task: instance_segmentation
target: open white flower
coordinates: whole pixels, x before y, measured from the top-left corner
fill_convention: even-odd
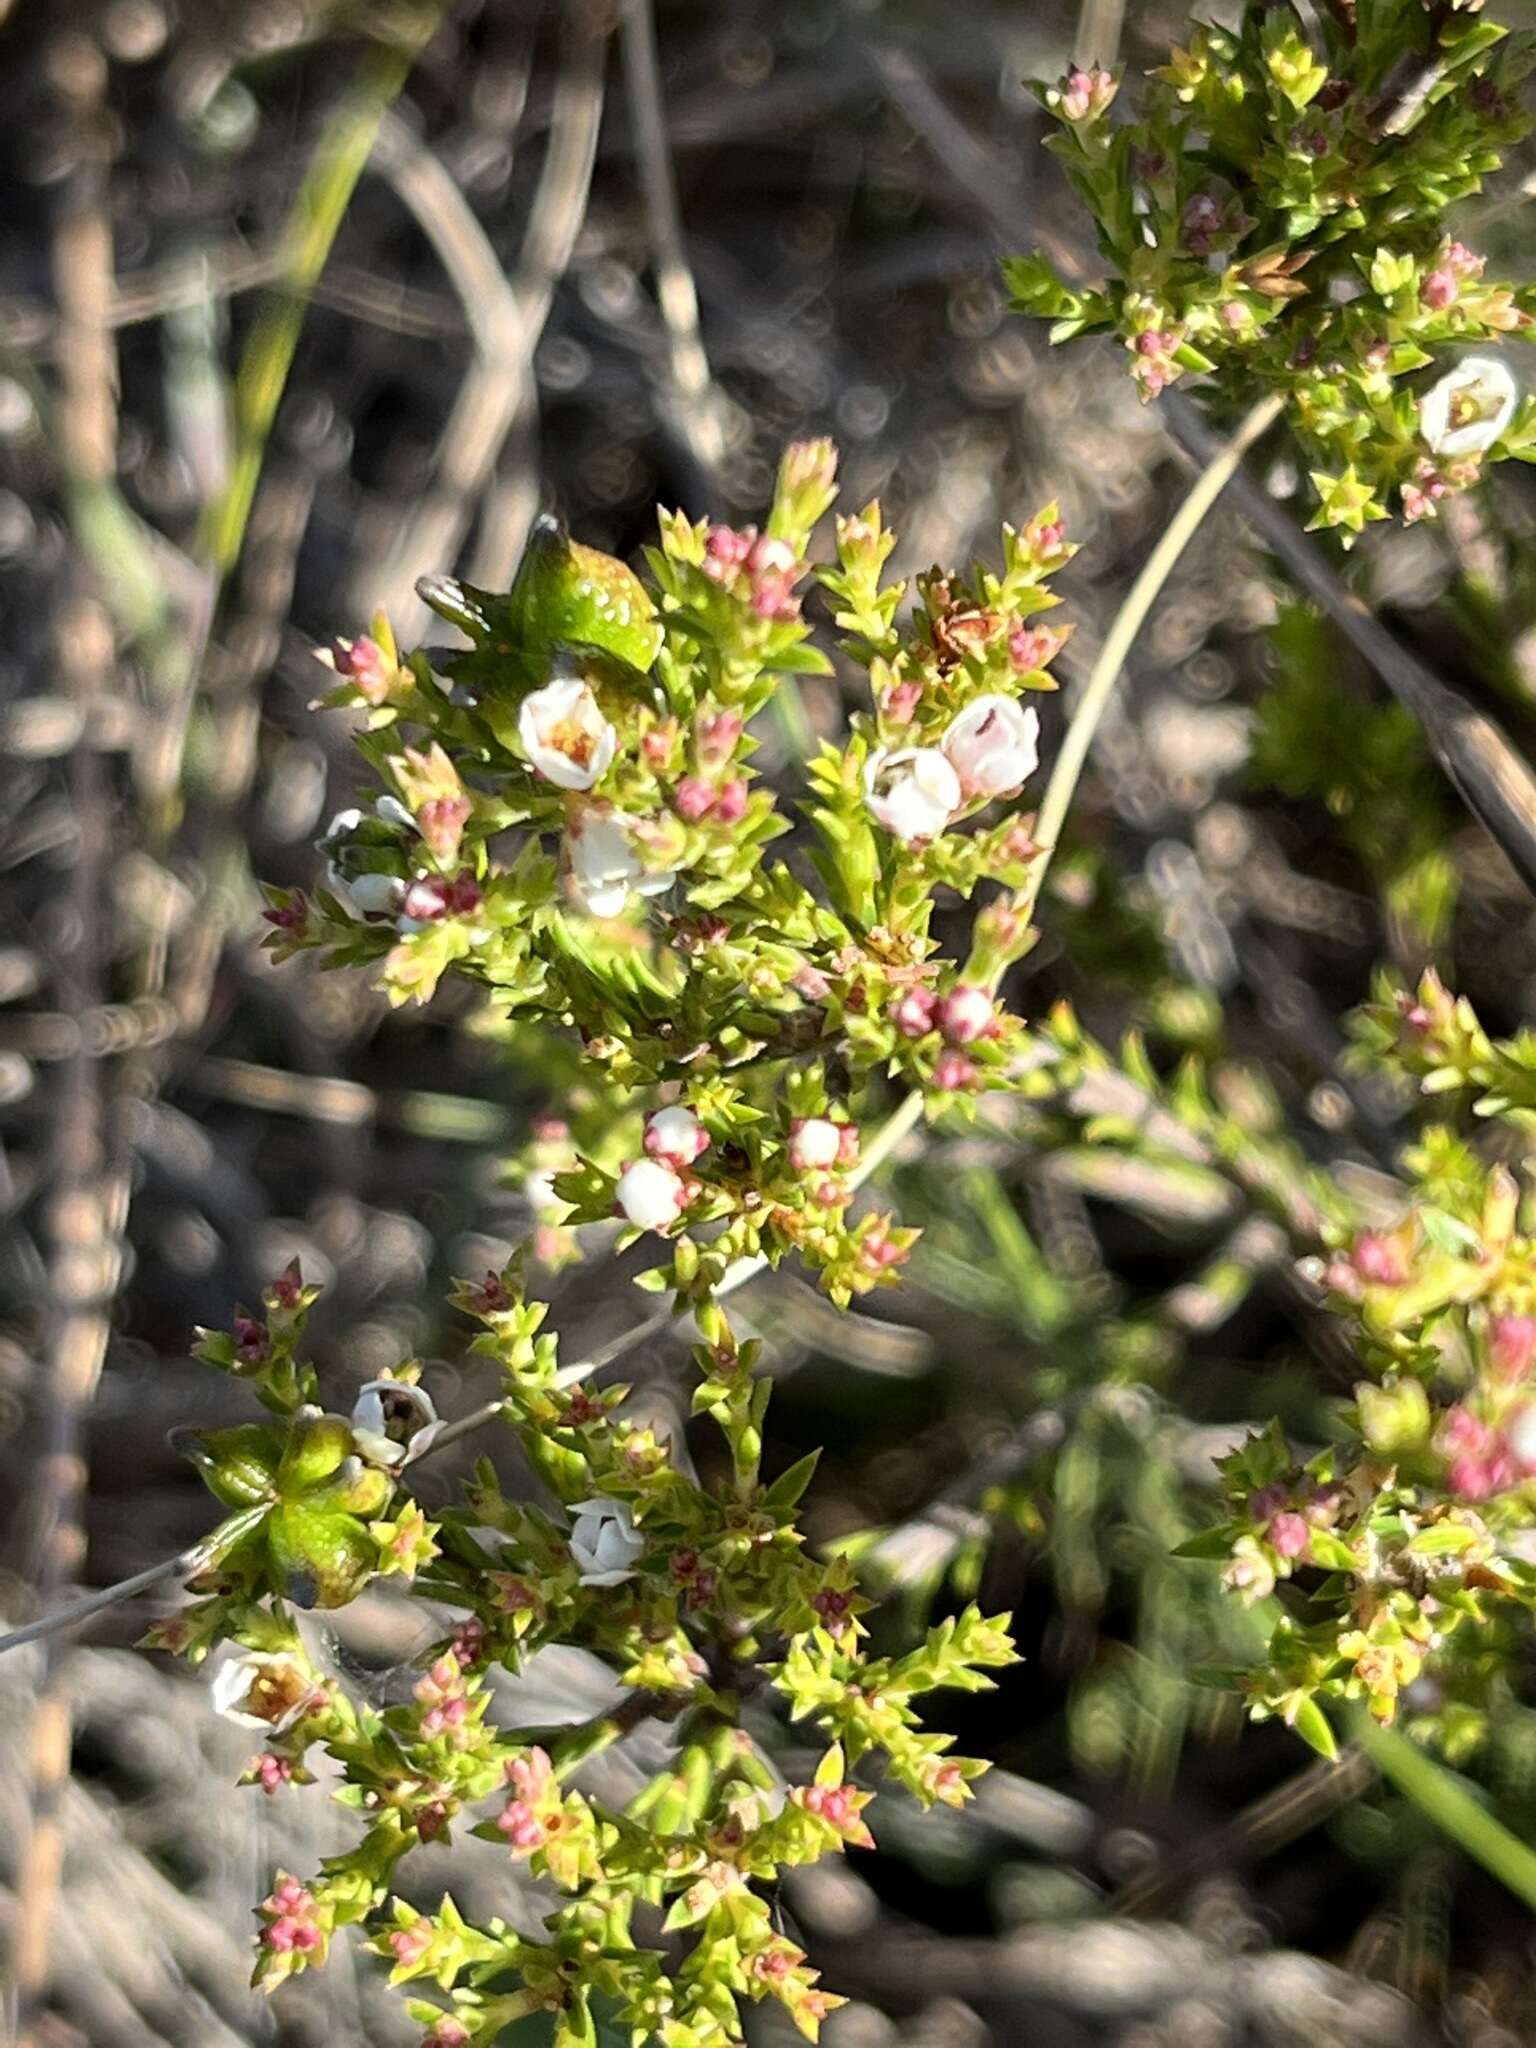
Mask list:
[[[393,914],[404,893],[405,885],[401,878],[390,873],[370,872],[348,876],[333,861],[327,865],[326,886],[357,918]]]
[[[645,868],[629,832],[634,821],[620,813],[595,806],[584,809],[568,826],[564,842],[569,875],[576,900],[587,913],[600,919],[620,916],[631,894],[647,897],[664,892],[676,879],[672,870],[654,874]]]
[[[547,779],[563,789],[589,790],[613,762],[617,741],[615,729],[602,714],[592,689],[583,679],[561,678],[530,694],[520,706],[518,726],[520,741],[532,766]]]
[[[687,1200],[686,1186],[677,1172],[657,1159],[644,1158],[631,1163],[618,1178],[615,1190],[617,1204],[629,1223],[640,1229],[660,1231],[670,1227],[676,1220]]]
[[[1018,790],[1038,766],[1039,715],[1033,707],[1026,709],[1000,693],[979,696],[953,719],[941,739],[941,750],[955,771],[966,796],[992,799]]]
[[[879,751],[870,758],[865,771],[866,801],[870,812],[887,831],[904,842],[932,839],[942,832],[963,799],[959,778],[945,754],[931,747]]]
[[[1432,386],[1419,403],[1422,438],[1434,453],[1455,459],[1480,455],[1493,445],[1508,427],[1519,398],[1519,387],[1509,368],[1495,356],[1468,356]]]
[[[299,1719],[318,1688],[314,1675],[291,1654],[247,1651],[220,1664],[212,1676],[211,1700],[216,1712],[244,1727],[259,1729],[272,1737],[282,1733]]]
[[[350,1418],[357,1449],[375,1464],[395,1468],[422,1454],[443,1428],[431,1399],[423,1389],[409,1382],[385,1378],[367,1382],[360,1390]]]
[[[575,1505],[571,1511],[574,1518],[568,1545],[584,1585],[611,1587],[625,1582],[634,1576],[633,1567],[645,1548],[644,1539],[636,1529],[628,1504],[600,1496]]]

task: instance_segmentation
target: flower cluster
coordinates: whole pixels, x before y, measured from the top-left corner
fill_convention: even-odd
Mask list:
[[[863,1111],[881,1074],[924,1093],[934,1110],[1007,1081],[1020,1029],[995,998],[1002,973],[1025,950],[1040,850],[1012,804],[1038,768],[1040,725],[1028,695],[1052,688],[1049,667],[1067,636],[1042,618],[1056,602],[1047,580],[1073,553],[1054,508],[1003,538],[1001,569],[918,577],[910,622],[896,623],[905,587],[881,579],[894,540],[875,505],[836,523],[837,564],[811,569],[809,536],[834,499],[832,448],[813,442],[789,450],[761,533],[663,515],[649,583],[544,523],[506,597],[432,578],[423,593],[470,638],[469,652],[399,654],[386,623],[328,658],[340,681],[328,701],[366,713],[361,749],[385,785],[369,804],[342,811],[321,841],[327,883],[312,895],[270,891],[271,946],[280,957],[311,949],[333,964],[373,962],[392,1001],[425,1001],[450,973],[488,990],[505,1034],[575,1030],[588,1072],[525,1165],[546,1252],[567,1257],[580,1227],[612,1216],[674,1249],[657,1281],[702,1300],[735,1259],[800,1255],[838,1302],[892,1279],[911,1235],[852,1205]],[[846,650],[868,675],[871,702],[809,765],[809,820],[799,828],[756,774],[754,722],[789,678],[831,671],[802,613],[811,577],[830,594]],[[1002,889],[978,916],[969,959],[943,962],[929,930],[936,888],[969,895],[986,883]],[[773,841],[794,833],[790,858],[771,857]]]
[[[214,1667],[213,1703],[261,1741],[243,1780],[273,1796],[310,1781],[317,1749],[339,1770],[361,1839],[306,1879],[280,1872],[259,1912],[256,1981],[267,1988],[322,1960],[338,1930],[358,1924],[401,1983],[430,1979],[449,2003],[411,2002],[430,2048],[492,2042],[517,2018],[546,2014],[561,2048],[594,2042],[598,2018],[667,2048],[720,2048],[743,2041],[742,2007],[771,1998],[809,2039],[835,2005],[764,1896],[784,1868],[868,1844],[872,1767],[923,1805],[962,1805],[981,1766],[921,1724],[916,1702],[938,1688],[978,1689],[1014,1655],[1002,1621],[965,1608],[905,1654],[872,1656],[850,1561],[809,1555],[796,1518],[816,1457],[771,1476],[762,1471],[768,1385],[718,1299],[733,1267],[799,1255],[837,1302],[893,1279],[916,1233],[853,1201],[870,1156],[866,1129],[892,1079],[933,1110],[1012,1081],[1025,1031],[997,1000],[1003,971],[1026,948],[1041,859],[1027,822],[1007,808],[1038,766],[1037,692],[1065,635],[1039,622],[1069,548],[1054,510],[1003,538],[1001,569],[918,578],[910,624],[896,624],[903,586],[881,580],[893,540],[874,505],[837,525],[837,565],[810,570],[810,536],[834,496],[830,446],[792,447],[762,531],[663,517],[649,582],[543,525],[508,596],[432,579],[423,592],[471,644],[401,656],[385,621],[327,656],[380,789],[328,828],[321,888],[270,894],[272,950],[371,968],[393,1001],[425,1001],[449,973],[477,984],[509,1045],[533,1046],[557,1097],[520,1160],[536,1263],[578,1255],[582,1228],[653,1245],[642,1285],[673,1292],[696,1329],[694,1413],[720,1428],[730,1457],[713,1485],[625,1412],[626,1391],[563,1370],[517,1259],[454,1294],[503,1378],[502,1415],[543,1489],[542,1504],[505,1497],[486,1461],[457,1505],[428,1518],[413,1492],[417,1464],[450,1440],[415,1360],[403,1360],[330,1410],[299,1347],[315,1292],[294,1266],[229,1332],[201,1332],[199,1355],[247,1383],[272,1419],[180,1438],[229,1517],[206,1543],[189,1604],[151,1639]],[[388,1575],[455,1618],[426,1654],[409,1700],[377,1712],[309,1661],[294,1610],[337,1607]],[[812,573],[826,590],[871,700],[810,764],[807,821],[798,825],[756,775],[753,723],[788,677],[831,671],[802,613]],[[464,1827],[529,1865],[552,1907],[538,1940],[408,1901],[397,1873],[418,1842],[447,1842]],[[555,1734],[504,1725],[487,1676],[561,1643],[603,1660],[625,1691],[613,1710]],[[620,1812],[586,1795],[582,1763],[648,1718],[670,1729],[668,1766]],[[969,894],[992,884],[964,961],[942,958],[929,928],[936,890]],[[778,1767],[770,1708],[820,1729],[819,1762],[803,1784]],[[638,1912],[659,1909],[676,1941],[664,1954]]]
[[[249,1381],[275,1419],[183,1439],[213,1493],[233,1511],[209,1545],[190,1605],[152,1632],[151,1641],[200,1661],[227,1639],[213,1666],[212,1704],[261,1742],[241,1781],[271,1794],[314,1781],[317,1748],[340,1769],[362,1839],[305,1880],[280,1872],[259,1911],[255,1981],[266,1989],[323,1960],[337,1930],[359,1923],[401,1982],[430,1976],[453,2004],[413,2006],[435,2044],[491,2042],[514,2017],[551,2014],[557,2042],[590,2041],[594,2000],[611,2001],[636,2038],[675,2048],[718,2048],[742,2041],[738,2004],[774,1997],[810,2039],[839,1999],[819,1989],[802,1951],[778,1932],[761,1891],[782,1869],[872,1841],[863,1813],[871,1797],[848,1773],[871,1756],[918,1802],[961,1805],[982,1764],[950,1755],[951,1737],[921,1728],[913,1702],[940,1687],[975,1690],[1014,1655],[1002,1624],[967,1608],[902,1657],[871,1657],[849,1563],[808,1557],[795,1518],[815,1457],[767,1480],[760,1467],[767,1386],[716,1303],[699,1308],[695,1410],[717,1421],[731,1449],[731,1478],[717,1491],[697,1484],[650,1431],[624,1419],[625,1388],[568,1385],[514,1264],[455,1295],[503,1375],[506,1416],[554,1505],[543,1508],[504,1497],[485,1463],[459,1506],[429,1524],[408,1490],[414,1464],[438,1442],[439,1420],[409,1361],[359,1391],[348,1416],[319,1408],[315,1373],[294,1356],[314,1290],[303,1287],[259,1348],[243,1315],[234,1334],[203,1332],[201,1355]],[[375,1576],[398,1571],[456,1620],[426,1654],[409,1701],[379,1714],[310,1662],[291,1610],[341,1604]],[[449,1898],[426,1914],[398,1895],[396,1874],[417,1843],[448,1841],[459,1824],[528,1862],[554,1894],[544,1942],[465,1922]],[[617,1707],[552,1738],[501,1724],[486,1677],[556,1643],[579,1645],[607,1661],[627,1691]],[[671,1725],[676,1755],[624,1812],[605,1810],[569,1782],[585,1760],[648,1717]],[[814,1719],[828,1740],[810,1783],[787,1783],[743,1709],[765,1687],[791,1719]],[[690,1946],[674,1971],[630,1929],[636,1907],[659,1904]],[[675,1119],[659,1127],[675,1158],[691,1149],[690,1133]]]
[[[1143,397],[1152,398],[1185,373],[1205,373],[1222,396],[1248,402],[1260,390],[1283,393],[1319,500],[1315,523],[1351,537],[1395,509],[1415,521],[1476,480],[1488,457],[1536,455],[1536,408],[1496,346],[1531,333],[1533,293],[1489,280],[1484,258],[1445,233],[1445,208],[1474,191],[1528,125],[1515,91],[1533,60],[1531,38],[1507,34],[1469,5],[1317,8],[1305,26],[1286,8],[1247,9],[1240,30],[1202,26],[1150,76],[1134,120],[1118,127],[1111,118],[1117,83],[1104,72],[1076,72],[1040,93],[1060,125],[1053,143],[1095,219],[1111,278],[1100,290],[1074,290],[1038,252],[1004,266],[1017,309],[1053,320],[1053,340],[1100,328],[1119,334]]]
[[[1404,1158],[1407,1182],[1400,1214],[1341,1225],[1331,1254],[1306,1261],[1304,1273],[1347,1327],[1362,1373],[1334,1444],[1311,1458],[1298,1455],[1275,1425],[1224,1461],[1229,1518],[1186,1548],[1188,1554],[1225,1559],[1225,1583],[1248,1603],[1273,1602],[1276,1616],[1265,1662],[1241,1680],[1255,1714],[1279,1714],[1325,1754],[1334,1744],[1323,1699],[1361,1699],[1384,1722],[1405,1706],[1443,1737],[1472,1735],[1499,1680],[1486,1648],[1497,1612],[1536,1608],[1536,1246],[1524,1197],[1493,1147],[1480,1149],[1447,1125],[1431,1124]],[[1428,974],[1416,989],[1387,992],[1358,1022],[1364,1056],[1449,1108],[1459,1096],[1491,1126],[1529,1127],[1536,1112],[1536,1053],[1526,1041],[1490,1042],[1470,1008]],[[1454,1695],[1461,1711],[1448,1722],[1433,1708]]]

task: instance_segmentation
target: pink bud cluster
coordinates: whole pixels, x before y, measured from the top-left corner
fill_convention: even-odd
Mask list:
[[[278,1883],[259,1909],[268,1922],[259,1937],[263,1945],[275,1954],[310,1953],[321,1947],[324,1936],[316,1918],[314,1895],[293,1877],[280,1874]]]
[[[721,585],[741,590],[757,616],[767,621],[791,621],[800,617],[800,604],[793,587],[803,567],[792,548],[785,541],[758,534],[755,528],[737,529],[717,524],[708,531],[703,567],[706,574]]]
[[[428,1738],[444,1736],[461,1738],[454,1746],[460,1746],[470,1717],[472,1704],[465,1688],[458,1659],[451,1651],[434,1660],[427,1673],[413,1688],[414,1697],[424,1708],[420,1723],[421,1734]]]
[[[1359,1300],[1366,1286],[1403,1286],[1409,1278],[1411,1269],[1406,1248],[1400,1234],[1366,1231],[1359,1234],[1348,1252],[1337,1255],[1329,1261],[1323,1276],[1326,1286],[1347,1298]]]
[[[1423,304],[1433,311],[1447,310],[1459,297],[1462,284],[1481,276],[1486,265],[1486,259],[1467,248],[1464,244],[1453,240],[1446,245],[1433,269],[1426,274],[1420,288],[1420,297]]]
[[[467,868],[451,878],[431,874],[420,876],[407,886],[401,910],[406,919],[423,924],[438,921],[450,916],[471,915],[481,908],[484,896],[476,878]]]
[[[494,1824],[514,1849],[528,1851],[541,1847],[547,1838],[547,1828],[535,1809],[546,1803],[553,1781],[553,1772],[549,1757],[541,1748],[535,1747],[522,1756],[511,1758],[506,1765],[506,1776],[514,1794]]]
[[[707,820],[720,825],[731,825],[739,822],[745,814],[748,798],[747,783],[740,777],[729,778],[717,786],[699,776],[686,776],[678,783],[673,800],[679,813],[687,823],[698,823]]]

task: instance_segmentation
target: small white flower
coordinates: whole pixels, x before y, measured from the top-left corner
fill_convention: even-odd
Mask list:
[[[579,678],[561,678],[528,695],[519,711],[519,738],[532,767],[559,787],[572,790],[589,790],[613,762],[617,741],[615,729],[605,718],[589,685]]]
[[[710,1139],[696,1115],[685,1106],[669,1106],[655,1112],[647,1120],[643,1145],[648,1156],[679,1171],[691,1165],[709,1147]]]
[[[584,810],[570,823],[565,836],[565,850],[573,892],[581,908],[596,918],[612,918],[621,914],[631,894],[647,897],[664,892],[675,880],[674,872],[649,873],[638,855],[629,832],[634,821],[623,814],[594,806]]]
[[[1519,1410],[1507,1428],[1506,1439],[1513,1455],[1524,1466],[1536,1466],[1536,1405],[1528,1405]]]
[[[376,798],[373,806],[376,817],[384,823],[415,834],[418,828],[415,817],[406,805],[392,794],[385,793]]]
[[[575,1505],[571,1511],[574,1518],[568,1545],[583,1584],[609,1588],[625,1582],[634,1576],[633,1567],[645,1548],[644,1539],[636,1529],[628,1504],[600,1496]]]
[[[551,1168],[529,1174],[523,1183],[522,1191],[534,1216],[551,1217],[557,1212],[564,1212],[568,1206],[556,1192],[553,1185],[556,1169]]]
[[[875,753],[867,764],[865,776],[867,806],[877,822],[902,842],[931,839],[940,834],[963,800],[959,779],[946,755],[934,748],[909,748]]]
[[[322,847],[349,838],[362,823],[362,813],[358,808],[352,807],[334,814],[319,842]]]
[[[212,1675],[211,1698],[215,1711],[241,1726],[260,1729],[272,1737],[282,1733],[300,1718],[318,1688],[314,1676],[290,1654],[247,1651],[222,1663]]]
[[[943,735],[940,748],[957,775],[965,794],[989,799],[1017,791],[1038,766],[1039,715],[1033,708],[1023,709],[1013,700],[998,693],[980,696],[956,716]]]
[[[443,1428],[429,1394],[410,1382],[384,1378],[367,1382],[360,1390],[350,1418],[357,1449],[374,1463],[392,1468],[420,1456]]]
[[[1432,452],[1454,458],[1480,455],[1497,441],[1509,424],[1519,399],[1519,386],[1507,366],[1496,357],[1468,356],[1432,386],[1420,401],[1421,432]]]
[[[799,1121],[792,1131],[788,1149],[790,1163],[797,1172],[824,1171],[836,1165],[840,1155],[842,1140],[840,1126],[828,1118],[811,1117]]]
[[[618,1178],[615,1191],[617,1204],[629,1223],[640,1229],[660,1231],[674,1223],[686,1203],[687,1196],[684,1182],[672,1168],[655,1159],[645,1158],[631,1163]]]
[[[381,872],[367,872],[353,876],[346,875],[334,862],[329,862],[326,872],[326,887],[355,917],[362,918],[393,913],[404,892],[404,884],[398,876]]]

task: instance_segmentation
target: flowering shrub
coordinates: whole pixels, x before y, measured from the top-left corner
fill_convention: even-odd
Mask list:
[[[1433,516],[1441,500],[1477,481],[1488,458],[1536,459],[1536,406],[1494,345],[1532,333],[1533,290],[1489,281],[1484,258],[1445,233],[1444,209],[1474,191],[1529,124],[1514,95],[1536,45],[1481,18],[1479,1],[1344,0],[1310,11],[1306,32],[1288,7],[1248,8],[1239,31],[1202,26],[1150,76],[1134,120],[1118,128],[1109,117],[1118,86],[1108,73],[1075,71],[1040,94],[1060,125],[1052,145],[1093,215],[1110,277],[1100,289],[1076,290],[1037,252],[1004,265],[1017,309],[1053,320],[1054,341],[1105,328],[1119,334],[1143,397],[1152,398],[1185,373],[1205,373],[1217,395],[1248,404],[1257,389],[1283,393],[1319,501],[1313,525],[1338,529],[1346,542],[1396,507],[1409,521]]]
[[[326,884],[312,893],[271,891],[272,950],[370,970],[393,1002],[425,1002],[448,974],[480,986],[509,1042],[534,1030],[580,1044],[578,1085],[528,1151],[541,1256],[573,1257],[579,1227],[609,1222],[656,1253],[641,1281],[694,1318],[695,1411],[716,1421],[732,1454],[726,1484],[702,1487],[623,1409],[624,1387],[590,1391],[560,1360],[518,1259],[455,1294],[504,1378],[501,1409],[554,1505],[507,1500],[483,1464],[459,1507],[430,1522],[412,1493],[413,1465],[446,1439],[415,1360],[364,1386],[349,1415],[327,1411],[300,1344],[315,1292],[292,1267],[229,1332],[203,1332],[201,1356],[248,1383],[272,1420],[188,1437],[188,1450],[229,1514],[185,1608],[152,1638],[197,1660],[225,1640],[238,1647],[215,1671],[214,1703],[263,1737],[246,1779],[269,1793],[305,1780],[317,1746],[339,1767],[361,1840],[307,1879],[280,1872],[262,1908],[257,1981],[267,1987],[323,1958],[338,1928],[358,1923],[403,1982],[430,1978],[452,2003],[413,2005],[434,2048],[488,2040],[521,2014],[551,2014],[557,2043],[592,2043],[600,2013],[671,2048],[741,2041],[740,2002],[777,1998],[809,2038],[832,2005],[758,1889],[783,1869],[870,1839],[853,1770],[871,1756],[919,1802],[961,1804],[982,1767],[919,1725],[915,1701],[939,1687],[978,1688],[1014,1655],[1002,1622],[967,1607],[903,1656],[872,1657],[850,1564],[809,1557],[795,1522],[814,1456],[770,1480],[761,1471],[767,1384],[721,1303],[740,1276],[796,1252],[838,1304],[893,1279],[916,1233],[852,1201],[876,1148],[865,1123],[890,1080],[933,1113],[1013,1082],[1026,1033],[996,1000],[1003,970],[1025,950],[1041,859],[1026,821],[1003,807],[1037,767],[1036,692],[1065,635],[1039,621],[1056,601],[1045,580],[1072,553],[1053,510],[1003,540],[1002,571],[919,578],[910,624],[895,623],[903,588],[881,581],[892,540],[875,505],[837,523],[837,565],[815,570],[872,700],[810,763],[806,828],[786,861],[766,856],[795,827],[754,772],[752,723],[787,676],[829,671],[801,613],[810,534],[833,500],[833,450],[821,442],[790,449],[761,534],[663,516],[649,583],[544,525],[506,597],[437,578],[423,592],[470,640],[467,651],[399,653],[385,624],[330,651],[335,703],[365,713],[359,745],[383,787],[325,834]],[[292,1610],[342,1605],[383,1576],[454,1612],[407,1704],[376,1712],[310,1663]],[[542,1941],[404,1903],[395,1876],[410,1849],[463,1825],[526,1860],[554,1895]],[[614,1712],[544,1741],[496,1723],[486,1673],[553,1643],[579,1644],[608,1662],[628,1691]],[[676,1758],[623,1812],[604,1810],[568,1782],[583,1760],[649,1716],[672,1725]],[[757,1695],[821,1729],[825,1746],[811,1782],[786,1785],[741,1711]],[[930,928],[936,889],[965,895],[997,885],[960,963],[941,956]]]

